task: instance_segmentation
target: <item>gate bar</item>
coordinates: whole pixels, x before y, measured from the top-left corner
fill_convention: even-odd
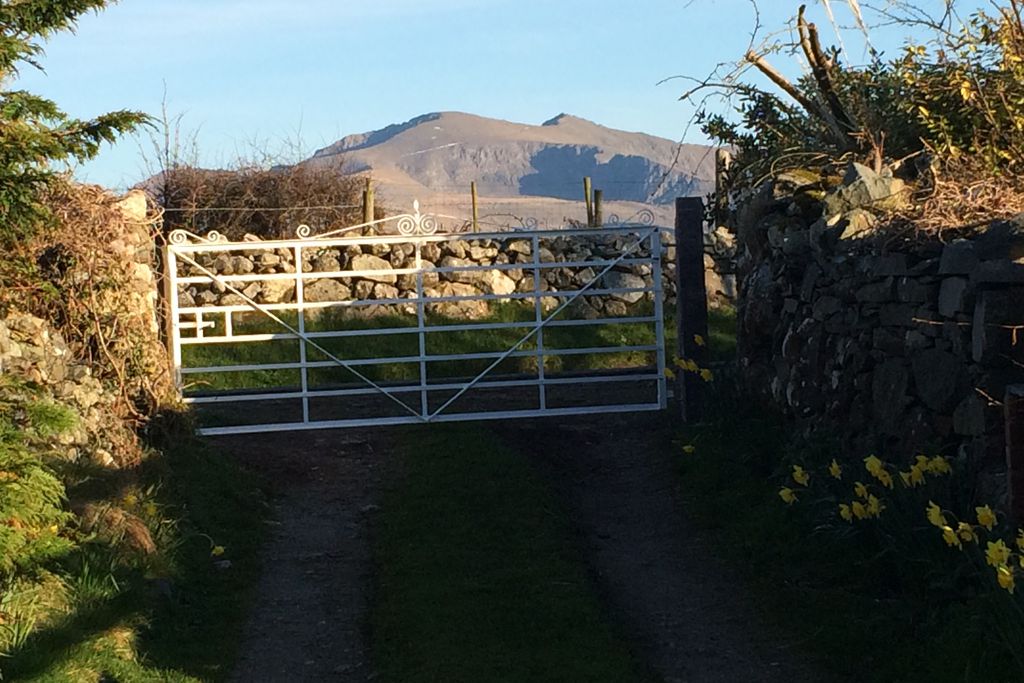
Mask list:
[[[337,364],[347,369],[359,378],[420,419],[423,419],[418,413],[403,402],[394,397],[386,390],[352,367],[350,363],[338,358],[322,346],[299,331],[271,312],[267,310],[233,286],[222,281],[218,276],[199,264],[193,259],[184,254],[179,254],[184,260],[207,274],[212,280],[221,284],[233,293],[243,298],[250,307],[270,318],[289,331],[301,340],[307,342]]]

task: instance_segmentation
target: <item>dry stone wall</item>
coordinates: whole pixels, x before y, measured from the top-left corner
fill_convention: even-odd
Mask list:
[[[0,321],[0,389],[27,384],[48,399],[66,407],[77,417],[73,428],[54,437],[53,452],[68,461],[85,462],[101,467],[120,468],[134,466],[142,454],[135,430],[149,417],[140,413],[170,398],[171,381],[166,351],[159,332],[157,287],[158,277],[152,233],[152,217],[148,215],[145,195],[136,191],[118,200],[91,188],[72,188],[73,199],[54,207],[62,219],[60,228],[47,238],[56,246],[40,250],[39,259],[43,263],[50,252],[69,253],[67,268],[50,285],[63,297],[82,296],[86,319],[71,319],[70,306],[64,306],[64,320],[51,314],[47,320],[33,313],[34,301],[7,299]],[[100,229],[105,239],[97,245],[76,238],[78,230]],[[9,405],[19,405],[20,398],[15,394]],[[82,215],[91,222],[82,224]]]
[[[535,287],[532,265],[536,259],[543,264],[614,260],[637,241],[635,236],[561,236],[543,239],[535,256],[532,241],[511,235],[507,238],[476,238],[469,236],[424,244],[421,250],[424,292],[426,298],[473,296],[481,294],[504,295],[533,292]],[[417,275],[390,271],[417,267],[413,244],[332,244],[318,248],[314,240],[303,248],[303,271],[307,273],[341,273],[345,271],[375,271],[365,275],[306,278],[303,299],[308,302],[410,299],[416,297]],[[219,276],[258,274],[289,274],[297,272],[293,249],[260,246],[257,238],[249,238],[253,248],[197,255],[197,264]],[[577,315],[589,318],[626,316],[630,307],[651,293],[626,292],[582,297],[573,304]],[[540,292],[576,291],[601,274],[602,266],[570,266],[542,268]],[[216,282],[183,284],[179,289],[179,304],[186,307],[245,304],[245,299]],[[639,289],[652,287],[654,275],[650,263],[622,263],[600,277],[593,289]],[[295,282],[291,278],[238,284],[241,293],[263,305],[295,302]],[[429,304],[430,312],[451,317],[479,318],[490,313],[487,301],[464,301]],[[674,245],[667,244],[662,249],[664,300],[668,311],[674,310],[676,293]],[[727,288],[714,270],[715,259],[708,254],[709,291],[721,292]],[[182,276],[203,276],[203,270],[186,263],[179,268]],[[650,251],[646,244],[626,257],[630,259],[649,258]],[[550,310],[559,303],[556,297],[542,297],[543,308]],[[501,269],[444,271],[494,265],[505,266]]]
[[[747,203],[740,228],[742,286],[739,301],[740,370],[748,386],[797,419],[807,431],[834,435],[853,455],[883,454],[898,461],[930,448],[960,457],[998,490],[1003,459],[1003,425],[1000,405],[1006,385],[1024,381],[1024,265],[1024,215],[952,239],[947,236],[898,235],[878,224],[871,202],[889,201],[902,190],[900,182],[861,167],[852,169],[842,185],[824,196],[800,191],[801,177],[785,176]]]

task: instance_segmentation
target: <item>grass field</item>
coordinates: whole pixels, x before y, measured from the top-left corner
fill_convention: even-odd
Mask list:
[[[327,313],[306,323],[307,332],[347,330],[368,332],[365,336],[323,339],[316,343],[341,360],[369,360],[419,356],[419,342],[415,316],[395,314],[366,319],[343,318]],[[490,316],[472,322],[428,315],[426,325],[524,323],[522,327],[498,329],[438,331],[425,335],[425,352],[429,355],[444,355],[505,352],[529,332],[533,323],[533,309],[514,305],[495,306]],[[200,367],[299,362],[300,341],[289,339],[255,342],[183,346],[183,366]],[[545,349],[613,348],[620,346],[650,346],[656,344],[654,323],[599,323],[592,326],[544,327],[543,340]],[[297,369],[263,369],[234,372],[188,374],[185,379],[194,391],[298,387],[301,375]],[[628,351],[544,356],[545,371],[550,373],[649,366],[657,364],[654,351]],[[730,310],[710,311],[710,341],[714,359],[730,358],[735,350],[735,316]],[[373,381],[419,380],[419,362],[384,362],[358,366],[359,371]],[[429,362],[429,379],[471,377],[489,367],[493,358]],[[336,386],[357,380],[353,374],[340,366],[309,370],[310,387]],[[261,334],[286,332],[279,324],[255,314],[247,314],[234,325],[235,333]],[[493,375],[535,373],[537,366],[535,358],[510,357],[493,370]],[[676,332],[673,318],[665,321],[666,355],[673,356]],[[330,361],[329,357],[307,344],[308,361]],[[536,335],[519,346],[519,350],[533,352],[537,347]],[[633,316],[651,316],[651,306],[637,306]],[[410,328],[408,333],[378,334],[374,330]],[[295,325],[294,317],[283,317],[288,324]],[[208,334],[220,333],[218,327]]]

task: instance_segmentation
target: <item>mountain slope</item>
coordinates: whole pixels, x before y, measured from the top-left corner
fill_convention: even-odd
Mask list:
[[[703,195],[710,191],[713,177],[713,156],[704,145],[681,145],[663,138],[611,129],[564,113],[538,126],[510,122],[456,112],[431,113],[376,131],[350,136],[320,150],[304,163],[337,168],[345,172],[371,172],[382,196],[391,201],[466,195],[471,181],[476,181],[480,196],[515,204],[529,197],[579,201],[582,196],[581,177],[590,176],[609,202],[668,204],[679,196]]]

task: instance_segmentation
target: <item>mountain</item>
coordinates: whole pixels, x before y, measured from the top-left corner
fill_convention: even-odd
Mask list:
[[[405,205],[414,198],[445,207],[468,208],[469,182],[476,181],[482,211],[543,215],[544,222],[558,220],[558,214],[577,214],[582,194],[582,177],[591,176],[594,188],[603,190],[607,215],[636,211],[646,205],[665,215],[676,197],[707,194],[712,189],[714,158],[707,146],[682,144],[646,134],[616,130],[563,113],[539,125],[528,125],[456,112],[430,113],[371,132],[348,136],[318,151],[303,163],[334,168],[346,173],[369,172],[377,184],[379,194],[388,205]]]

